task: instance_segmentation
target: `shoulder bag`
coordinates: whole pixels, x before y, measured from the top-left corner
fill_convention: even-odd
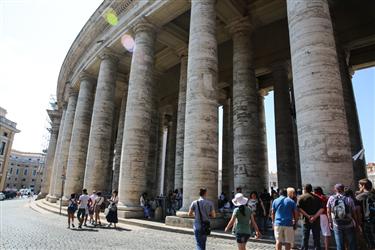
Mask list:
[[[203,221],[203,219],[199,204],[199,201],[197,201],[197,204],[200,216],[201,224],[201,231],[206,235],[210,235],[211,232],[210,221]]]

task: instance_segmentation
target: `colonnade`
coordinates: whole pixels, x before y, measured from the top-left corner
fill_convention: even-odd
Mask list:
[[[155,41],[158,27],[143,18],[133,27],[135,47],[132,57],[128,83],[122,98],[117,133],[113,136],[116,77],[120,55],[108,50],[101,52],[98,78],[82,72],[78,93],[72,87],[66,103],[62,107],[60,124],[54,120],[46,166],[51,168],[51,179],[47,199],[54,202],[63,196],[69,197],[71,193],[80,193],[82,188],[110,193],[112,189],[119,189],[119,215],[125,217],[140,217],[143,213],[139,205],[139,198],[143,191],[155,196],[161,191],[160,180],[164,180],[164,191],[183,188],[183,203],[180,213],[186,212],[192,201],[197,198],[199,188],[204,187],[208,188],[208,199],[217,200],[218,182],[218,106],[223,105],[223,191],[228,193],[236,187],[241,187],[245,193],[255,190],[260,191],[268,187],[267,147],[264,106],[264,100],[267,90],[260,89],[255,73],[254,46],[252,42],[254,26],[250,11],[227,26],[233,41],[233,80],[224,102],[220,103],[218,77],[218,48],[216,34],[216,0],[191,0],[189,46],[176,52],[181,57],[178,99],[169,113],[160,113],[157,85],[162,73],[155,70]],[[351,156],[360,143],[359,126],[349,131],[347,124],[357,120],[354,99],[349,75],[341,73],[348,69],[337,54],[331,18],[326,0],[314,0],[315,5],[303,1],[287,0],[287,11],[290,41],[291,67],[284,61],[276,61],[269,66],[273,80],[275,111],[278,180],[280,187],[299,186],[299,182],[319,185],[328,190],[337,182],[349,185],[359,176],[353,166]],[[111,148],[115,148],[113,167],[110,163]],[[166,144],[163,136],[165,126],[169,129]],[[64,189],[61,194],[62,175],[66,176]],[[55,130],[59,126],[58,138]],[[288,76],[291,69],[292,81]],[[293,85],[293,93],[289,92]]]

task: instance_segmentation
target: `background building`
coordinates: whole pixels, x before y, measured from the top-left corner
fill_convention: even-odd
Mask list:
[[[367,166],[367,172],[368,178],[371,182],[372,181],[373,184],[375,184],[375,163],[368,163]]]
[[[35,193],[39,193],[43,179],[45,155],[41,153],[19,152],[21,151],[12,150],[9,160],[8,172],[7,177],[5,184],[5,188],[10,189],[17,189],[28,188],[32,189]]]
[[[14,138],[15,133],[21,132],[16,128],[17,124],[17,123],[14,122],[9,120],[5,117],[7,113],[7,112],[4,108],[0,107],[0,190],[3,190],[5,182],[8,165],[10,152],[11,152],[12,145]]]

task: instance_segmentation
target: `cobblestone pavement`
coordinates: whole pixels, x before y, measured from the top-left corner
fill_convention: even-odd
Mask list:
[[[119,229],[96,228],[90,227],[80,229],[67,229],[67,217],[45,212],[41,213],[33,210],[29,207],[28,200],[23,199],[19,200],[12,200],[0,201],[0,249],[129,249],[133,250],[138,249],[176,249],[180,250],[187,249],[195,249],[194,235],[181,234],[150,229],[122,224]],[[234,239],[232,240],[215,238],[208,238],[207,249],[236,249],[236,244]],[[250,249],[274,249],[272,245],[259,243],[255,243],[249,242],[247,248]],[[77,221],[75,223],[77,227]]]

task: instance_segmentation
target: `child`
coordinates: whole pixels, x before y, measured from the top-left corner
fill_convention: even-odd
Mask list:
[[[75,227],[74,222],[74,214],[77,209],[77,202],[75,198],[75,194],[74,193],[70,195],[72,196],[70,197],[67,211],[68,211],[68,228],[70,228],[70,221],[72,221],[72,225],[73,229]]]

